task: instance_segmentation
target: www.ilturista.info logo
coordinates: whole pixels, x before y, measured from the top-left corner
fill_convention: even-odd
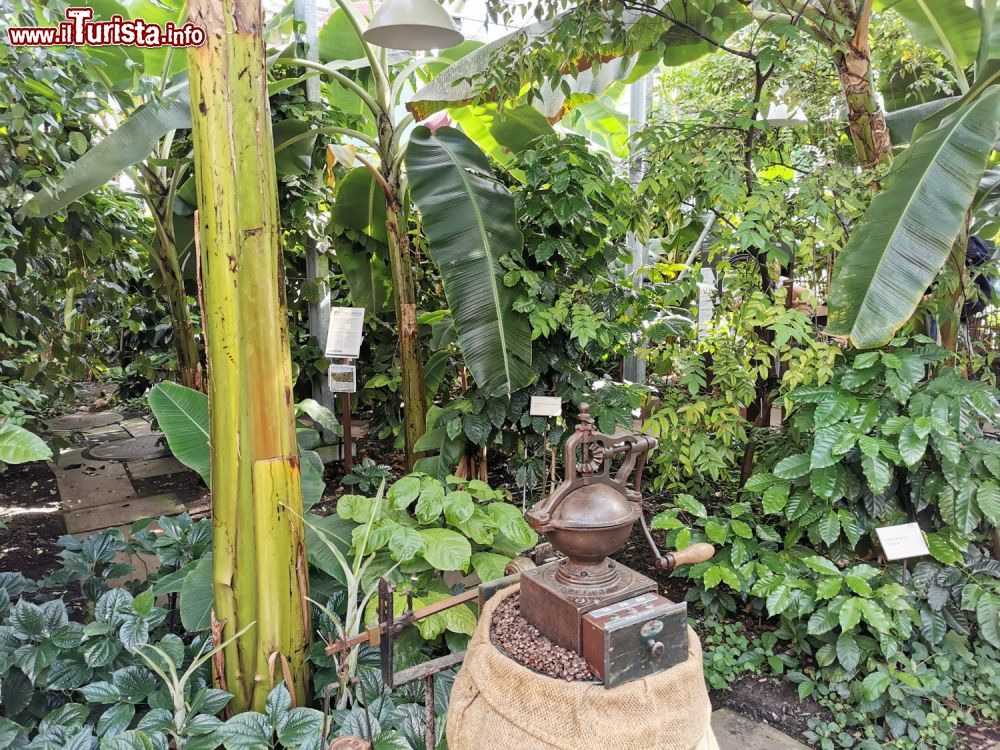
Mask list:
[[[56,27],[12,27],[7,30],[8,42],[14,46],[113,46],[164,47],[196,47],[204,44],[206,37],[204,29],[189,22],[181,26],[168,22],[162,25],[147,22],[140,18],[128,19],[114,14],[109,21],[93,22],[94,9],[87,7],[70,7],[65,10],[67,21],[59,23]]]

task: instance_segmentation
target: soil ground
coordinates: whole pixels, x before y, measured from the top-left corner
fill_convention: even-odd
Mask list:
[[[8,526],[0,531],[0,572],[21,572],[25,577],[33,579],[44,578],[60,565],[58,555],[62,548],[56,544],[57,539],[66,533],[54,476],[44,462],[8,466],[0,476],[0,518]]]

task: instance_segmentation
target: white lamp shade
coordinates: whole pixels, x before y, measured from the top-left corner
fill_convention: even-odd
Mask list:
[[[784,103],[779,101],[771,103],[768,108],[767,114],[762,117],[758,112],[758,119],[766,119],[772,126],[779,127],[796,127],[806,125],[810,122],[801,107],[797,106],[790,108]]]
[[[793,100],[789,100],[787,86],[781,85],[775,93],[775,100],[769,104],[766,114],[758,112],[757,119],[766,121],[775,127],[797,127],[809,124],[808,118],[800,106],[796,105]]]
[[[435,0],[385,0],[376,12],[363,36],[366,42],[385,48],[411,50],[447,49],[464,41],[464,36],[458,31],[446,10]]]

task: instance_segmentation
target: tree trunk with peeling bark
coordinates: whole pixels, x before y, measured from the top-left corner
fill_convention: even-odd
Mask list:
[[[833,50],[834,61],[843,90],[848,113],[848,126],[859,164],[869,169],[892,158],[892,144],[884,113],[876,98],[873,82],[869,31],[872,8],[871,0],[865,0],[854,21],[854,32],[843,49]]]
[[[231,708],[237,712],[264,707],[266,695],[276,682],[283,680],[299,706],[308,699],[308,653],[310,633],[299,460],[297,450],[273,146],[268,100],[261,0],[191,0],[189,21],[206,28],[206,45],[189,51],[189,62],[197,192],[199,201],[198,242],[209,380],[210,430],[213,512],[213,551],[214,633],[225,640],[255,622],[255,627],[226,647],[215,674],[218,684],[234,694]]]

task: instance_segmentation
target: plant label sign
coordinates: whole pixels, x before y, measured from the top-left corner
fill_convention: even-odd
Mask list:
[[[328,378],[329,390],[334,393],[356,393],[356,369],[354,365],[347,365],[331,364],[328,369]]]
[[[713,299],[713,293],[716,280],[714,270],[710,268],[701,268],[701,280],[698,284],[698,301],[697,320],[698,332],[697,336],[699,340],[706,334],[711,323],[715,307]]]
[[[559,417],[562,413],[562,401],[561,397],[536,396],[532,396],[529,409],[530,416]]]
[[[876,528],[876,532],[887,560],[897,560],[926,555],[930,554],[925,538],[918,524],[914,522],[906,524]]]
[[[341,307],[336,307],[330,309],[330,320],[325,352],[326,358],[348,358],[355,359],[359,357],[361,344],[363,339],[363,329],[365,308]]]

